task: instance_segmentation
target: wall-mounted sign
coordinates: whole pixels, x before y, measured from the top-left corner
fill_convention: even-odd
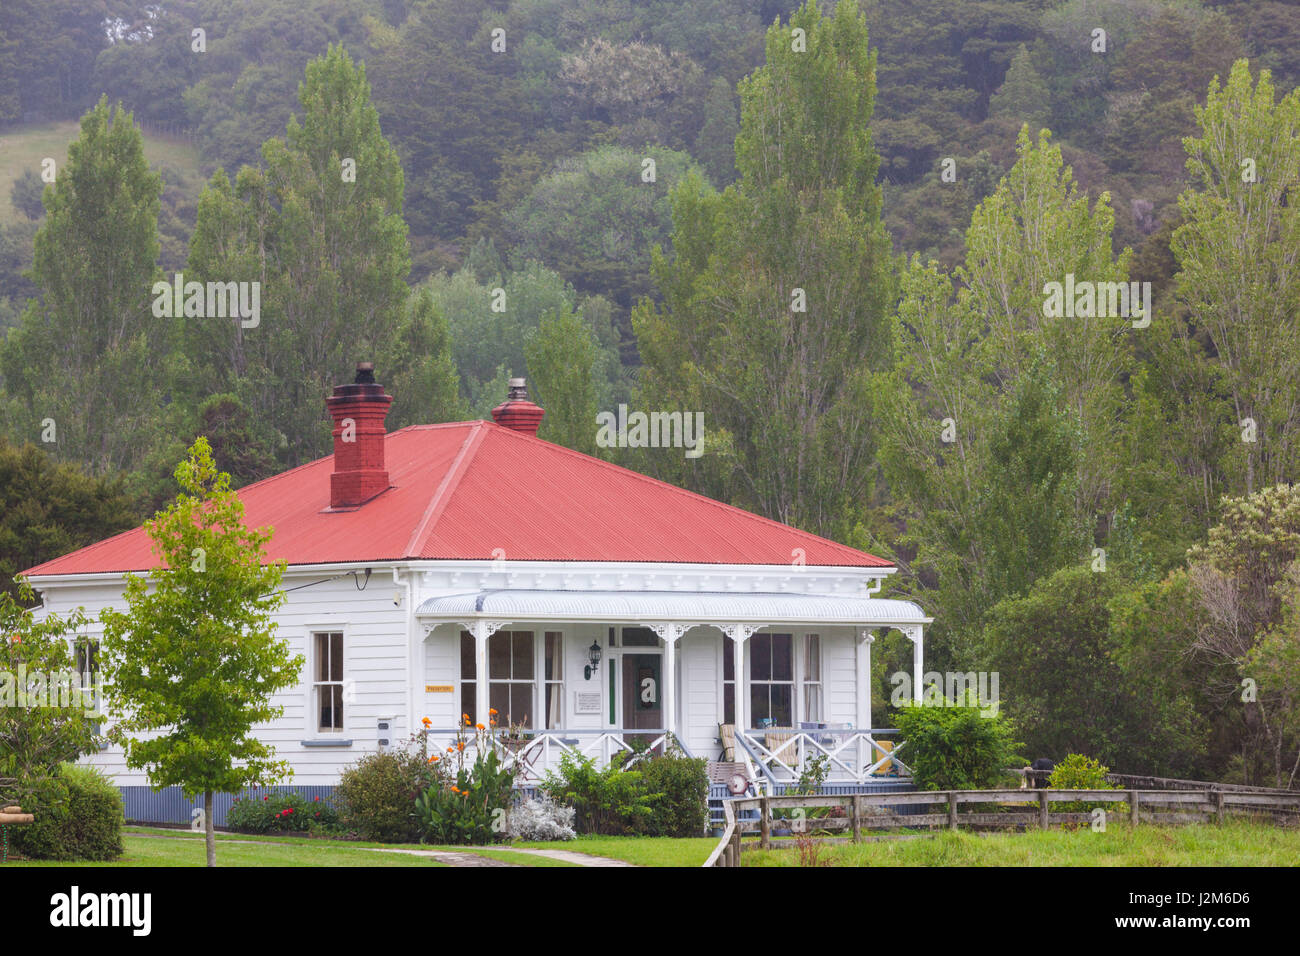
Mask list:
[[[426,693],[454,693],[454,685],[447,684],[445,685],[439,685],[431,684],[425,686]]]
[[[576,714],[600,714],[601,696],[599,692],[583,692],[579,691],[574,693],[574,710]]]

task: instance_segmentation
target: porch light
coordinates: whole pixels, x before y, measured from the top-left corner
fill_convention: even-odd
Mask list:
[[[602,654],[601,649],[598,643],[594,642],[588,650],[588,663],[584,669],[584,673],[585,679],[590,680],[594,673],[597,673]]]

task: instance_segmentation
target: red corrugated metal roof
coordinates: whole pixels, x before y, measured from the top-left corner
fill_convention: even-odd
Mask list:
[[[508,560],[664,562],[726,564],[790,564],[796,548],[803,549],[807,565],[892,568],[891,562],[487,421],[407,427],[386,436],[385,457],[392,487],[354,511],[328,512],[332,455],[240,489],[248,526],[275,528],[267,549],[269,558],[299,565],[416,558],[490,560],[500,548]],[[144,529],[134,529],[28,570],[28,576],[148,570],[158,563]]]

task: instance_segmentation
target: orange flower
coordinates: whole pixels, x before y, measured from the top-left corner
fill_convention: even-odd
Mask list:
[[[470,718],[468,714],[463,714],[462,716],[465,722],[468,723],[470,722]]]
[[[439,755],[435,754],[428,758],[428,763],[432,763],[437,761],[440,759]]]
[[[463,751],[465,748],[465,741],[458,741],[456,746],[458,751]]]
[[[432,722],[429,718],[425,717],[422,720],[422,724],[427,728],[431,726]]]
[[[498,714],[497,710],[493,708],[489,708],[489,714],[494,716]]]
[[[454,785],[453,784],[450,788],[452,792],[456,793],[460,793],[461,791]]]
[[[496,726],[496,722],[497,723],[495,719],[493,719],[489,721],[491,726]]]
[[[453,751],[453,747],[448,746],[447,751],[448,753],[452,753]]]
[[[479,723],[478,723],[476,724],[475,725],[476,729],[481,730],[486,729],[483,724]]]

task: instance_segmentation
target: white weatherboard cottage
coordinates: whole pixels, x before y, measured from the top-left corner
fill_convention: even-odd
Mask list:
[[[354,383],[337,387],[327,404],[336,424],[334,455],[240,489],[250,527],[273,526],[268,558],[288,561],[277,633],[307,658],[302,683],[277,698],[285,714],[256,732],[293,766],[295,788],[326,794],[347,764],[429,727],[430,744],[445,748],[464,719],[523,728],[514,746],[532,783],[569,748],[606,760],[637,742],[661,751],[670,733],[688,753],[714,761],[715,779],[740,774],[760,788],[787,785],[817,753],[829,757],[829,781],[856,787],[907,774],[905,749],[885,731],[871,729],[871,644],[876,633],[896,628],[914,644],[914,695],[921,690],[924,614],[914,603],[876,598],[891,563],[536,438],[543,411],[528,400],[522,380],[513,380],[510,399],[493,411],[496,421],[410,427],[386,434],[382,421],[392,400],[363,364]],[[136,529],[29,570],[47,613],[122,607],[123,573],[146,573],[156,562],[144,531]],[[120,749],[113,747],[86,759],[115,775],[133,819],[189,819],[179,793],[150,794],[144,774],[126,769]]]

